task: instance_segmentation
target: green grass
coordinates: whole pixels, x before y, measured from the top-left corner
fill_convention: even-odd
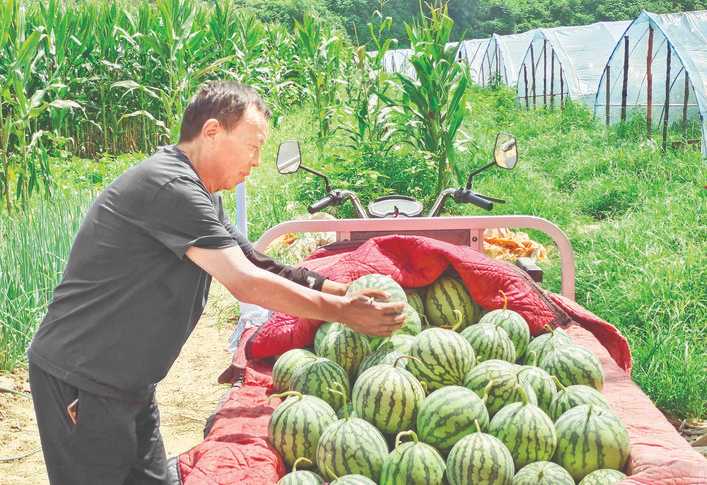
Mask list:
[[[520,163],[514,171],[490,170],[479,177],[474,186],[480,192],[508,199],[508,205],[497,205],[494,214],[532,214],[551,220],[567,233],[574,247],[577,267],[577,302],[618,327],[629,340],[634,356],[634,379],[661,408],[680,417],[707,417],[706,344],[707,316],[705,207],[705,164],[696,151],[659,151],[641,139],[614,131],[607,134],[583,108],[570,106],[563,112],[527,112],[515,109],[510,93],[474,90],[470,95],[471,110],[464,127],[479,148],[459,157],[468,169],[487,161],[497,130],[512,131],[519,139]],[[83,212],[94,190],[98,190],[142,156],[129,155],[95,162],[73,159],[56,164],[54,174],[58,187],[55,205],[35,204],[29,214],[0,221],[2,240],[0,247],[0,322],[0,367],[8,369],[20,362],[36,325],[41,320]],[[280,176],[273,163],[279,141],[298,138],[303,144],[304,161],[309,165],[337,170],[337,177],[350,176],[348,183],[355,187],[361,173],[346,171],[349,166],[358,167],[355,154],[330,144],[329,153],[339,155],[340,161],[315,159],[315,125],[305,109],[289,114],[271,134],[263,154],[263,162],[248,181],[249,235],[252,241],[274,224],[305,214],[305,205],[324,193],[320,183],[304,173]],[[385,166],[384,180],[400,183],[401,164],[414,160],[414,154],[408,154]],[[559,290],[559,268],[553,252],[546,268],[546,288]],[[474,207],[448,204],[451,214],[483,214]],[[426,183],[414,188],[422,195],[434,190]],[[367,190],[371,194],[387,190],[384,184]],[[225,194],[227,206],[233,208],[233,196]],[[549,242],[533,232],[533,237]]]

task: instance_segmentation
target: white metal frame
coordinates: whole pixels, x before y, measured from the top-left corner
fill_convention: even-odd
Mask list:
[[[542,231],[553,239],[559,251],[561,264],[561,294],[574,301],[575,295],[575,268],[573,252],[570,241],[560,228],[545,219],[532,216],[471,216],[465,217],[360,219],[318,220],[297,220],[281,223],[264,232],[255,244],[257,250],[264,251],[271,242],[281,235],[289,233],[324,232],[336,232],[338,241],[356,239],[355,234],[360,233],[380,232],[381,234],[456,230],[461,231],[469,230],[470,246],[483,253],[483,234],[486,229],[499,228],[530,228]]]

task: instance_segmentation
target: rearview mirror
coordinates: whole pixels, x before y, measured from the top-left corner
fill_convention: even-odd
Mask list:
[[[497,166],[506,169],[512,169],[516,165],[518,156],[517,153],[517,146],[516,139],[511,134],[500,132],[502,133],[498,133],[494,150],[494,159]]]
[[[289,174],[295,172],[299,169],[301,162],[301,154],[299,142],[295,140],[290,140],[281,143],[278,149],[277,160],[276,159],[277,168],[280,174]]]

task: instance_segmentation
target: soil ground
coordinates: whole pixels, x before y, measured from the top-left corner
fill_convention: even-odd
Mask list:
[[[226,343],[235,324],[223,315],[225,310],[232,316],[232,299],[220,285],[214,283],[208,306],[204,315],[167,376],[157,387],[157,398],[161,414],[161,430],[168,457],[184,452],[203,440],[203,428],[208,417],[216,408],[220,399],[230,387],[217,384],[216,379],[221,372],[230,362],[231,355],[226,351]],[[2,485],[47,485],[48,481],[45,468],[31,399],[10,393],[0,393],[0,478]],[[21,393],[29,390],[26,368],[18,368],[11,374],[0,374],[0,387],[8,387]],[[24,459],[5,460],[37,451]]]

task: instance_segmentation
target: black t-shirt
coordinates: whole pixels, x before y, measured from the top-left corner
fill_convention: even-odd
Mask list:
[[[200,317],[206,304],[211,277],[184,255],[189,247],[224,248],[239,244],[247,257],[258,266],[315,289],[320,289],[323,279],[317,274],[303,269],[280,265],[257,251],[230,223],[225,215],[220,196],[209,193],[198,177],[186,155],[174,146],[160,148],[156,154],[125,172],[100,194],[89,209],[73,244],[61,282],[55,290],[52,301],[28,351],[29,360],[56,377],[84,390],[108,396],[141,400],[149,396],[155,384],[165,376]]]

